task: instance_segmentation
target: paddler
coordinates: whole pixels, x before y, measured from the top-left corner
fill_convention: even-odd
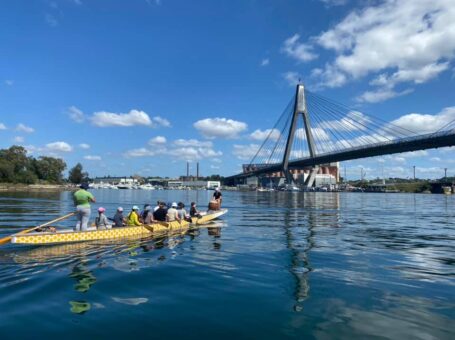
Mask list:
[[[113,218],[111,219],[114,223],[114,227],[122,227],[125,225],[124,222],[123,211],[123,207],[118,207],[116,212]]]
[[[77,231],[86,231],[90,217],[91,210],[90,207],[90,202],[96,202],[95,197],[89,192],[87,190],[89,187],[88,183],[85,182],[80,185],[80,189],[73,194],[73,200],[76,207],[77,212],[76,217],[77,215],[77,222],[76,226],[74,230]]]
[[[175,221],[176,220],[180,222],[181,220],[178,213],[177,208],[178,206],[176,202],[173,202],[170,209],[168,209],[166,217],[166,221],[169,222]]]
[[[109,222],[107,217],[105,214],[105,208],[103,207],[99,207],[98,210],[99,215],[95,219],[95,224],[97,229],[100,230],[110,229],[113,227],[112,226]]]
[[[139,207],[135,205],[135,206],[132,207],[132,211],[128,214],[127,219],[127,225],[130,226],[137,226],[141,225],[140,220],[139,222],[139,217],[138,210],[139,212]]]

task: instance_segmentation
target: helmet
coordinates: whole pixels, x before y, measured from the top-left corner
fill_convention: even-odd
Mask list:
[[[99,213],[101,213],[105,212],[106,209],[103,207],[99,207],[98,210]]]

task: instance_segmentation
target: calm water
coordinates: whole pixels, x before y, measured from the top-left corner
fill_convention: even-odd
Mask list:
[[[338,338],[453,339],[455,335],[455,197],[438,195],[342,193],[261,193],[224,192],[224,201],[229,213],[211,228],[157,240],[149,239],[39,247],[3,246],[0,250],[0,330],[2,339],[43,336],[74,338],[84,336],[124,337],[141,336],[151,337],[212,338],[314,338],[321,339]],[[70,192],[33,194],[0,193],[0,231],[2,235],[10,234],[20,227],[36,225],[72,211]],[[92,190],[99,202],[93,207],[104,206],[112,214],[119,203],[126,208],[161,198],[167,201],[198,201],[200,207],[205,206],[211,192],[182,191]],[[74,224],[74,219],[59,223],[65,227]]]

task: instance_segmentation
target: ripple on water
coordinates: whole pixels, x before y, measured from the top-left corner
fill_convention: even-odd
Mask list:
[[[278,193],[226,192],[223,199],[230,212],[216,228],[198,230],[185,235],[174,235],[157,239],[137,239],[83,243],[42,247],[5,247],[0,252],[0,319],[2,331],[14,331],[16,337],[35,335],[114,336],[148,335],[143,326],[145,321],[152,323],[155,336],[266,338],[364,338],[375,337],[398,338],[453,338],[454,304],[455,213],[453,197],[433,195],[323,193]],[[0,230],[6,234],[26,225],[37,225],[72,210],[70,193],[36,194],[31,195],[0,193]],[[162,199],[169,201],[195,201],[202,207],[210,196],[210,192],[162,191],[158,192],[94,190],[98,202],[95,206],[104,205],[110,213],[120,204],[124,206]],[[61,226],[71,226],[75,220],[62,221]]]

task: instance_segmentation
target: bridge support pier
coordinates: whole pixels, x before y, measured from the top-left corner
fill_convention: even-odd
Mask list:
[[[308,176],[305,181],[304,186],[307,188],[313,187],[316,178],[316,174],[317,174],[319,170],[319,166],[314,166],[311,170]]]
[[[314,141],[312,133],[310,121],[306,105],[305,93],[304,84],[298,84],[296,88],[295,100],[294,105],[294,111],[293,115],[289,134],[287,140],[284,154],[283,159],[283,172],[286,179],[287,184],[294,185],[294,180],[292,175],[289,170],[289,158],[296,131],[298,117],[301,115],[303,119],[310,157],[313,158],[315,157],[315,152]],[[313,178],[314,183],[314,176],[308,176]]]

